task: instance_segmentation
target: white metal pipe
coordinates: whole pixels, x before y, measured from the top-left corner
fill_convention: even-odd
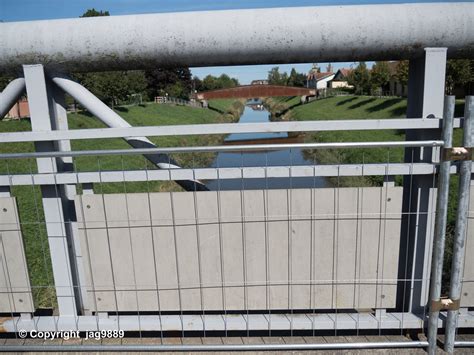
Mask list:
[[[228,123],[189,125],[178,125],[113,128],[82,129],[63,131],[39,132],[6,132],[0,133],[0,143],[61,140],[120,138],[134,136],[175,136],[221,134],[242,133],[270,133],[293,132],[336,131],[361,130],[385,130],[389,129],[416,130],[439,129],[442,119],[426,118],[424,119],[406,119],[328,120],[251,123]],[[461,128],[461,119],[454,119],[454,128]]]
[[[39,63],[48,68],[64,69],[70,71],[93,71],[123,69],[155,68],[159,66],[200,66],[339,61],[407,59],[422,55],[425,47],[447,47],[449,57],[474,57],[474,3],[461,2],[457,3],[403,4],[328,6],[169,13],[6,23],[0,23],[0,71],[18,70],[22,64]]]
[[[440,147],[444,145],[444,141],[432,140],[426,141],[397,141],[375,142],[346,142],[324,143],[310,143],[272,144],[240,145],[202,146],[189,147],[153,148],[130,149],[98,150],[64,151],[15,153],[0,154],[0,159],[36,158],[43,157],[66,157],[89,156],[114,155],[156,154],[161,153],[165,154],[176,153],[208,152],[263,151],[290,149],[336,149],[349,148],[353,149],[370,148],[418,147]]]
[[[213,168],[175,169],[167,170],[128,170],[124,172],[120,170],[114,171],[61,173],[51,174],[17,174],[0,176],[0,187],[39,185],[49,185],[87,183],[126,182],[167,181],[173,181],[177,179],[189,178],[204,180],[249,179],[256,179],[281,178],[327,177],[370,176],[423,175],[433,177],[438,168],[435,164],[421,163],[401,163],[388,165],[384,163],[372,163],[370,164],[328,165],[310,165],[286,166]],[[456,174],[458,168],[453,165],[449,173]]]
[[[9,111],[18,100],[25,91],[26,86],[25,85],[25,78],[18,78],[11,81],[4,89],[0,94],[0,119],[2,119]]]
[[[131,125],[100,100],[87,89],[78,83],[65,76],[54,75],[51,79],[58,87],[70,95],[105,124],[110,127],[117,128],[124,128],[128,129],[132,127]],[[166,155],[158,153],[145,155],[146,158],[161,169],[173,169],[180,168],[175,161]],[[123,138],[134,148],[158,148],[148,138],[140,136],[127,136]],[[193,180],[189,181],[175,181],[187,191],[198,190],[208,190],[201,182]]]
[[[109,127],[119,128],[120,127],[124,127],[129,128],[131,125],[94,95],[87,89],[85,87],[65,76],[54,75],[50,78],[57,86],[77,100],[82,105],[91,113]],[[145,137],[140,137],[150,142]]]
[[[370,343],[366,342],[356,343],[324,343],[302,344],[258,344],[206,345],[126,345],[128,344],[120,345],[5,345],[0,348],[0,352],[85,352],[89,351],[100,352],[129,352],[133,351],[142,352],[204,352],[202,351],[211,352],[217,351],[221,352],[242,351],[285,351],[330,350],[365,349],[424,348],[429,344],[425,341],[387,342],[374,342]]]

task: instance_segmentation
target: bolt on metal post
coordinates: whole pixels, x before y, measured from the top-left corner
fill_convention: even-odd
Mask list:
[[[470,192],[470,188],[472,165],[472,159],[461,161],[459,167],[459,197],[455,231],[451,272],[450,290],[449,295],[451,300],[460,300],[462,287],[462,281],[464,266],[467,227]],[[464,127],[463,144],[465,148],[472,148],[474,144],[474,96],[467,96],[465,102]],[[454,345],[458,314],[458,310],[449,310],[447,316],[445,342],[444,347],[445,351],[451,353],[454,351]]]
[[[447,219],[447,212],[449,189],[449,172],[451,164],[450,160],[441,160],[438,178],[438,186],[434,236],[432,260],[431,267],[432,265],[430,285],[430,305],[428,327],[428,339],[429,345],[428,350],[429,354],[435,354],[437,346],[437,338],[439,311],[437,307],[433,307],[434,304],[440,301],[442,277],[443,261],[445,242],[445,238]],[[446,96],[444,106],[442,136],[444,143],[444,149],[452,147],[455,96]]]

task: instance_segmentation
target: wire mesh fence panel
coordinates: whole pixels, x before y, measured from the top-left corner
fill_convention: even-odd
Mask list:
[[[186,162],[183,168],[158,169],[141,156],[128,152],[73,156],[69,172],[38,173],[31,158],[9,158],[0,203],[0,288],[0,313],[6,316],[2,327],[16,336],[20,329],[43,331],[73,330],[126,331],[140,339],[151,336],[163,342],[170,336],[179,336],[183,343],[188,337],[199,335],[210,341],[216,336],[232,339],[236,336],[248,338],[247,342],[260,335],[272,337],[287,336],[296,341],[299,336],[332,336],[424,332],[429,312],[430,255],[436,214],[437,163],[418,162],[415,148],[401,161],[405,143],[394,143],[375,155],[370,152],[378,146],[331,148],[335,158],[329,161],[317,151],[325,149],[317,146],[259,147],[237,147],[232,150],[205,151],[206,159],[202,160],[199,151],[168,151],[168,161]],[[470,290],[472,268],[468,256],[466,260],[459,328],[472,328]],[[174,183],[185,180],[209,186],[209,191],[186,191]],[[72,298],[78,308],[75,314],[65,318],[61,306]],[[472,250],[472,214],[470,210],[466,255]],[[424,225],[426,236],[406,233],[412,225]],[[440,141],[411,143],[426,149],[443,145]],[[431,198],[420,204],[419,193],[423,187]],[[45,218],[52,209],[62,212],[57,219]],[[41,156],[44,163],[56,163],[57,157]],[[71,277],[65,285],[59,281],[62,272]],[[29,159],[25,165],[18,164],[18,159]],[[421,176],[426,185],[414,182]],[[67,186],[74,188],[68,196]],[[225,161],[220,154],[231,156]]]

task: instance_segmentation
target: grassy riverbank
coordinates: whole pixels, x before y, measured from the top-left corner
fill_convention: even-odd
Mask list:
[[[49,248],[46,234],[40,190],[38,186],[15,186],[10,190],[17,200],[28,267],[36,308],[55,308],[56,304],[54,287],[48,287],[54,283],[49,255]],[[153,126],[237,122],[244,108],[244,102],[236,100],[212,100],[208,103],[212,109],[205,109],[182,106],[152,104],[124,107],[116,107],[115,111],[133,126]],[[111,156],[109,157],[84,157],[75,159],[74,170],[81,171],[136,169],[153,169],[152,165],[141,156]],[[141,183],[121,183],[95,184],[94,188],[97,193],[162,191],[177,190],[181,189],[175,184],[170,182],[145,182]],[[151,137],[152,141],[159,146],[178,146],[213,145],[222,143],[224,135],[203,136]],[[121,139],[72,140],[72,150],[128,149],[129,145]],[[36,162],[32,159],[0,160],[0,169],[2,174],[11,173],[36,173]],[[100,121],[86,112],[68,114],[69,128],[74,129],[99,128],[105,127]],[[214,154],[180,154],[172,157],[184,166],[205,166],[213,160]],[[31,131],[30,120],[25,119],[20,121],[0,121],[0,132]],[[0,153],[27,152],[35,151],[32,142],[11,144],[0,144]]]
[[[276,120],[299,120],[303,121],[314,120],[368,119],[388,119],[405,117],[407,105],[407,100],[403,98],[382,98],[358,96],[340,96],[313,101],[303,105],[299,103],[299,98],[275,98],[266,100],[266,105]],[[402,148],[376,148],[374,149],[349,149],[306,151],[306,157],[314,159],[321,164],[349,163],[372,163],[403,162],[404,152]],[[400,141],[405,140],[405,132],[400,130],[366,131],[343,131],[334,131],[311,133],[305,135],[305,142],[353,142],[376,141]],[[456,101],[456,116],[461,116],[463,112],[463,101]],[[455,143],[459,144],[461,140],[461,133],[458,129],[455,133]],[[350,184],[351,179],[345,179],[339,183]],[[367,184],[372,184],[371,179],[365,179]]]

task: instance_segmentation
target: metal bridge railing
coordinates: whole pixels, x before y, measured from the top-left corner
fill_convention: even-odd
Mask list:
[[[2,265],[0,276],[0,309],[3,329],[18,338],[22,331],[109,331],[118,336],[137,331],[140,338],[155,334],[163,341],[169,334],[213,336],[292,335],[355,334],[415,331],[424,332],[430,319],[429,343],[443,325],[453,346],[456,329],[473,327],[471,286],[474,279],[470,250],[474,233],[469,199],[473,194],[470,150],[451,150],[452,127],[464,129],[464,148],[472,146],[472,98],[467,98],[465,119],[453,119],[453,97],[446,98],[445,118],[298,122],[258,124],[145,127],[1,133],[2,143],[138,136],[145,133],[150,136],[288,131],[413,129],[438,130],[444,121],[443,135],[437,140],[378,142],[351,142],[122,149],[118,150],[21,152],[1,155],[0,198],[0,250]],[[442,283],[443,243],[446,227],[447,194],[450,174],[460,174],[460,191],[449,302],[439,302],[442,288],[448,289],[446,281]],[[352,344],[351,347],[427,347],[429,342],[416,341],[407,343]],[[189,180],[207,186],[209,191],[180,191],[172,181]],[[168,158],[167,168],[157,169],[149,160],[157,154]],[[274,349],[315,349],[323,347],[316,344],[288,345]],[[268,346],[227,348],[223,345],[211,349],[249,350],[272,349]],[[431,199],[427,201],[413,198],[420,189],[428,189]],[[325,151],[336,157],[336,161],[323,163],[320,153]],[[377,161],[369,152],[383,148],[385,158]],[[344,160],[340,150],[354,154],[351,164]],[[406,231],[415,225],[419,231],[414,240]],[[165,345],[154,345],[147,350],[171,350]],[[414,184],[415,177],[425,177],[425,185]],[[448,322],[437,318],[448,309]],[[38,315],[38,309],[49,309],[50,315]],[[183,346],[172,349],[194,350]],[[432,244],[436,253],[431,260]]]

